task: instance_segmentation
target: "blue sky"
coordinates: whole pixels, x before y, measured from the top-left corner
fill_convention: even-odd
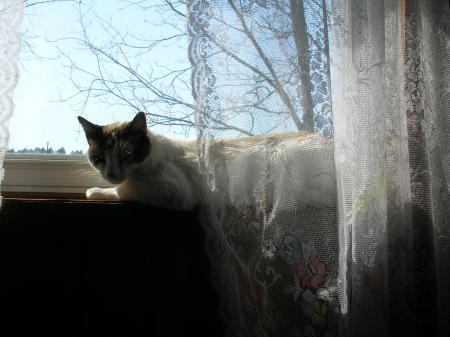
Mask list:
[[[9,148],[20,149],[26,147],[30,148],[51,146],[55,150],[63,146],[67,152],[74,150],[87,150],[87,143],[76,118],[79,114],[80,99],[60,102],[61,98],[69,97],[75,91],[68,78],[69,70],[63,66],[68,64],[63,58],[54,58],[58,55],[54,44],[46,42],[42,37],[52,40],[78,34],[80,29],[76,4],[63,3],[42,5],[27,8],[22,26],[22,32],[34,38],[29,39],[35,53],[51,59],[39,59],[26,52],[26,47],[22,48],[19,65],[20,72],[18,85],[15,92],[15,111],[10,123],[10,135]],[[97,0],[96,2],[84,1],[83,10],[90,8],[90,13],[101,13],[101,17],[111,22],[122,31],[129,31],[150,40],[155,40],[168,34],[172,28],[166,25],[158,25],[162,15],[152,8],[144,11],[132,6],[124,8],[124,2],[117,0]],[[185,46],[166,44],[152,50],[151,54],[146,56],[144,67],[152,70],[157,74],[161,66],[169,67],[189,64]],[[82,115],[95,123],[104,124],[119,120],[130,120],[136,111],[126,107],[90,100]],[[65,41],[57,44],[61,49],[70,54],[71,58],[88,68],[94,66],[94,60],[86,50],[80,49],[78,45],[72,42]],[[101,42],[102,36],[101,30],[96,31],[97,20],[91,19],[89,29],[93,37]],[[185,133],[175,128],[169,129],[159,128],[157,130],[178,138],[185,137]]]
[[[22,27],[25,42],[30,43],[34,52],[44,58],[34,56],[25,45],[19,61],[20,71],[19,82],[15,92],[15,110],[10,125],[10,138],[9,147],[14,149],[51,147],[56,150],[63,146],[67,153],[76,150],[86,151],[88,147],[82,130],[76,118],[79,114],[96,124],[105,124],[120,120],[130,120],[138,110],[122,104],[114,97],[102,97],[103,100],[91,98],[82,110],[83,96],[64,101],[77,91],[71,82],[67,59],[61,56],[61,51],[67,55],[79,66],[89,71],[95,71],[97,64],[95,57],[78,42],[64,38],[79,37],[82,31],[78,14],[84,15],[89,37],[95,45],[109,48],[108,41],[112,38],[108,33],[115,29],[121,34],[127,34],[127,41],[132,40],[134,44],[143,45],[185,31],[185,19],[171,11],[163,11],[157,4],[164,4],[164,0],[150,0],[143,3],[157,8],[141,8],[129,5],[131,0],[76,0],[53,3],[45,3],[27,8]],[[220,103],[220,110],[215,112],[218,119],[223,118],[228,124],[242,126],[247,129],[253,127],[252,132],[256,134],[297,130],[277,95],[268,95],[264,105],[280,113],[264,113],[248,108],[257,98],[249,86],[254,85],[254,73],[228,58],[226,54],[216,53],[212,60],[215,64],[216,90]],[[137,48],[124,47],[138,73],[146,79],[160,77],[175,69],[188,69],[184,74],[187,83],[177,82],[177,92],[183,100],[192,103],[193,99],[190,91],[188,49],[186,36],[180,40],[162,43],[150,51]],[[225,30],[228,46],[248,62],[265,69],[251,44],[218,20],[216,30],[219,35]],[[287,47],[269,33],[268,39],[260,35],[261,44],[277,61],[277,71],[290,77],[292,64],[289,60],[296,47]],[[167,105],[140,100],[136,105],[144,107],[151,113],[166,115],[172,112],[178,115],[193,112],[177,104]],[[151,127],[173,138],[195,137],[195,129],[188,133],[184,127]],[[114,80],[127,81],[129,75],[116,65],[107,62],[104,69]],[[298,84],[289,82],[289,89],[300,113],[301,110],[297,94]],[[229,9],[220,7],[217,17],[223,16],[228,22],[236,19]],[[170,76],[158,82],[163,92],[171,94]],[[146,87],[137,89],[139,98],[145,99],[152,92]],[[215,136],[239,136],[237,131],[215,131]],[[86,87],[90,82],[86,75],[80,76],[78,72],[74,78]],[[109,49],[113,54],[118,50]],[[173,13],[173,21],[168,13]]]

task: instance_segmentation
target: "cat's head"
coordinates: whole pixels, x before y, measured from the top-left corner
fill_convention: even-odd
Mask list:
[[[119,184],[127,179],[133,172],[141,167],[148,156],[151,148],[150,140],[147,135],[147,127],[145,113],[139,112],[131,122],[120,122],[102,126],[94,124],[79,116],[78,119],[85,132],[89,146],[88,157],[91,163],[101,174],[103,178],[114,184]]]

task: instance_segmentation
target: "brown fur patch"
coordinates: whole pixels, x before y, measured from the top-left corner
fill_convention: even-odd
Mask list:
[[[276,145],[281,142],[292,139],[297,140],[301,142],[311,137],[316,137],[320,134],[315,133],[303,132],[287,132],[285,133],[279,133],[267,135],[261,135],[249,137],[235,138],[222,138],[215,140],[213,146],[211,150],[216,151],[220,151],[222,155],[227,156],[232,156],[240,153],[247,150],[252,147],[258,144],[267,144],[272,146]],[[321,135],[319,135],[324,138],[329,138]]]
[[[109,124],[102,127],[102,130],[105,136],[110,137],[116,137],[117,134],[121,134],[125,132],[126,128],[129,126],[129,122],[114,122],[116,123]]]

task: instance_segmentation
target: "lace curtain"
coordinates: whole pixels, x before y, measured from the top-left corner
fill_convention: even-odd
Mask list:
[[[0,166],[1,170],[0,175],[0,186],[4,176],[3,167],[3,161],[7,149],[9,136],[8,128],[9,124],[9,120],[12,115],[13,107],[13,93],[17,83],[18,75],[17,59],[20,49],[20,43],[19,28],[21,23],[23,11],[23,1],[19,0],[4,0],[0,2],[0,51],[1,55],[0,60]],[[0,205],[1,203],[1,195],[0,197]]]
[[[450,336],[450,227],[449,221],[450,145],[450,15],[448,1],[408,0],[399,1],[335,0],[189,0],[190,58],[193,66],[192,83],[199,137],[201,167],[211,192],[203,217],[216,287],[222,299],[222,315],[228,336]],[[242,141],[225,138],[239,136],[254,136]]]

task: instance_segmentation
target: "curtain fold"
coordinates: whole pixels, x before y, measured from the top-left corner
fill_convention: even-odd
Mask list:
[[[190,57],[193,66],[192,83],[199,134],[200,162],[211,192],[203,218],[217,288],[222,297],[223,316],[230,336],[386,336],[402,334],[413,336],[449,336],[450,280],[449,168],[450,164],[450,37],[449,6],[447,1],[395,0],[378,1],[352,0],[235,1],[191,0],[189,4]],[[256,136],[238,141],[235,136]]]
[[[339,204],[340,220],[341,273],[347,284],[343,298],[349,306],[350,335],[385,335],[396,334],[445,336],[449,334],[448,316],[450,273],[448,261],[450,230],[449,225],[448,180],[449,126],[449,47],[448,4],[444,1],[386,1],[382,2],[348,1],[344,3],[337,1],[333,12],[345,18],[342,27],[335,27],[336,41],[332,52],[337,54],[332,83],[345,83],[342,87],[332,85],[334,114],[336,166],[341,187]],[[368,312],[379,320],[367,320]]]
[[[210,191],[202,214],[216,287],[222,298],[222,313],[229,336],[392,336],[402,334],[413,336],[450,336],[450,217],[449,196],[450,174],[450,15],[448,1],[405,0],[401,1],[335,0],[190,0],[188,27],[190,38],[189,55],[192,65],[192,89],[196,104],[200,166]],[[0,2],[0,167],[8,144],[8,126],[13,108],[13,93],[18,75],[16,62],[20,47],[19,28],[23,12],[23,0]]]
[[[12,115],[13,109],[13,94],[17,83],[18,75],[17,59],[20,49],[20,45],[21,39],[19,34],[19,30],[22,19],[23,11],[23,1],[19,0],[5,0],[0,2],[0,51],[1,55],[0,60],[0,166],[1,170],[0,175],[0,186],[4,176],[3,165],[4,157],[7,149],[9,137],[9,121]],[[0,206],[1,204],[1,195],[0,197]]]

